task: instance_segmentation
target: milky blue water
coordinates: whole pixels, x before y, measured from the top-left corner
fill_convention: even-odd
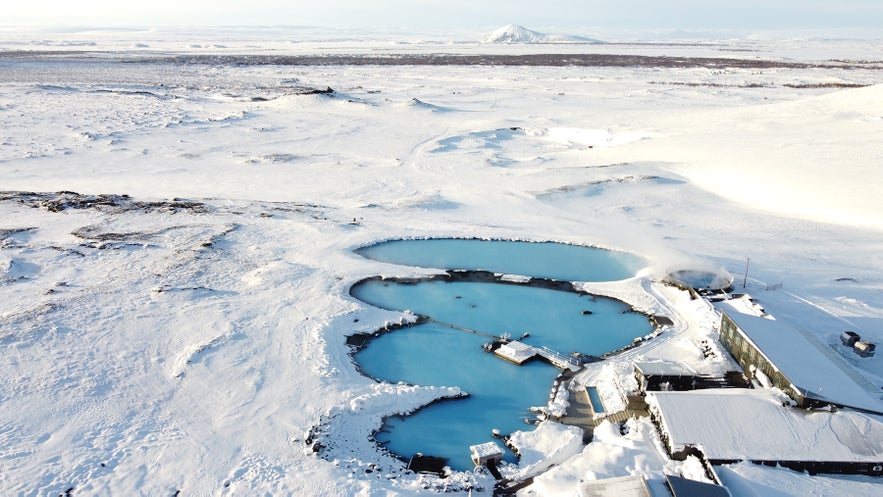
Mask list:
[[[587,393],[591,403],[593,409],[595,413],[603,413],[605,412],[602,401],[596,387],[587,387]]]
[[[646,265],[646,260],[633,254],[551,242],[494,241],[473,239],[418,239],[414,240],[396,240],[357,249],[357,253],[369,259],[403,265],[432,268],[482,270],[501,273],[522,275],[566,281],[613,281],[631,277]]]
[[[495,427],[505,434],[529,428],[524,422],[530,407],[546,405],[553,380],[560,371],[539,361],[517,366],[484,351],[480,346],[491,339],[435,323],[428,323],[391,332],[373,340],[353,357],[367,375],[387,381],[440,386],[457,386],[471,395],[468,399],[446,401],[427,407],[408,417],[390,419],[375,438],[393,452],[406,458],[418,452],[448,458],[452,468],[465,471],[472,467],[467,447],[491,440],[491,432]],[[370,280],[354,286],[352,294],[363,301],[382,308],[405,310],[491,335],[507,332],[516,338],[527,332],[531,335],[522,341],[537,346],[546,346],[565,354],[575,351],[592,355],[599,355],[629,345],[634,337],[646,334],[652,329],[646,316],[630,312],[625,304],[611,299],[532,287],[493,283],[428,281],[415,284],[407,284]]]
[[[518,366],[498,358],[480,348],[486,339],[439,325],[427,324],[395,331],[382,336],[357,355],[357,360],[368,375],[393,382],[402,381],[424,385],[457,386],[471,395],[467,398],[444,401],[419,410],[413,416],[389,418],[375,439],[394,453],[406,458],[419,453],[447,458],[451,467],[458,470],[468,470],[474,466],[469,458],[469,446],[492,441],[491,432],[495,427],[504,433],[530,428],[522,419],[536,417],[527,411],[528,407],[546,405],[551,385],[559,371],[544,363],[536,361]],[[514,457],[508,453],[507,461],[514,462]]]

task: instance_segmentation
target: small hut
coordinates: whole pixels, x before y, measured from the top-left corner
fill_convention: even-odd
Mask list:
[[[479,445],[474,445],[470,447],[472,461],[477,466],[488,466],[489,463],[494,465],[503,459],[503,450],[494,442],[487,442]]]

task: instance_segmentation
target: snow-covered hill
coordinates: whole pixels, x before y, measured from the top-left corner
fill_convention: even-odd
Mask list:
[[[495,30],[480,40],[484,43],[523,44],[573,43],[601,43],[600,40],[576,36],[559,34],[546,34],[528,29],[523,26],[515,24],[510,24]]]

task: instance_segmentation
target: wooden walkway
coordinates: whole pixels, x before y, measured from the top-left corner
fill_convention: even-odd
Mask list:
[[[568,404],[565,417],[559,422],[569,425],[580,427],[586,432],[588,439],[591,439],[595,425],[594,413],[587,394],[583,390],[583,393],[571,391],[568,400]]]
[[[576,359],[557,352],[544,346],[538,348],[534,347],[538,355],[546,359],[551,364],[557,368],[563,370],[568,369],[572,371],[577,371],[580,369],[580,365]]]
[[[459,330],[500,341],[503,340],[503,337],[497,336],[472,329],[449,323],[436,320],[430,318],[426,321],[433,323]]]

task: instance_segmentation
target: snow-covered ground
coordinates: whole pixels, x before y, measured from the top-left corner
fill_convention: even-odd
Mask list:
[[[673,320],[660,336],[583,375],[628,383],[629,360],[676,359],[703,373],[733,366],[716,343],[708,343],[716,320],[711,308],[655,281],[673,264],[715,265],[731,271],[740,287],[747,257],[751,261],[746,290],[771,313],[811,332],[830,345],[845,328],[883,343],[883,206],[878,191],[883,182],[883,75],[877,42],[741,40],[687,45],[612,45],[520,46],[351,38],[295,42],[288,36],[203,33],[204,41],[178,33],[30,33],[5,29],[0,41],[0,258],[0,494],[56,495],[72,488],[76,495],[170,494],[197,495],[388,495],[451,489],[491,491],[489,476],[464,474],[444,479],[406,474],[401,463],[368,440],[385,415],[407,412],[460,389],[376,383],[355,371],[344,337],[412,318],[369,307],[348,296],[349,285],[369,275],[419,275],[433,272],[366,261],[351,250],[388,238],[447,236],[554,240],[631,251],[652,260],[652,267],[630,281],[585,286]],[[448,53],[591,53],[751,58],[825,64],[758,68],[725,67],[245,65],[183,59],[159,63],[150,57],[169,54],[391,54]],[[554,451],[541,434],[521,438],[534,446],[528,467],[507,469],[522,475],[546,466],[536,454],[548,454],[557,466],[524,491],[568,495],[580,479],[644,473],[658,480],[665,470],[702,475],[688,463],[668,462],[650,424],[638,422],[623,437],[611,427],[583,450]],[[877,495],[880,479],[816,477],[742,464],[721,471],[740,493],[791,495]],[[861,359],[846,352],[845,359],[874,385],[883,385],[883,357]],[[847,70],[828,61],[867,61]],[[53,50],[93,52],[49,56]],[[19,50],[43,50],[43,58]]]

